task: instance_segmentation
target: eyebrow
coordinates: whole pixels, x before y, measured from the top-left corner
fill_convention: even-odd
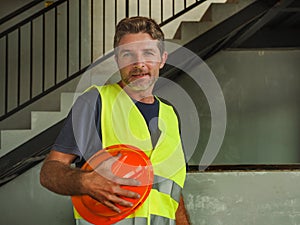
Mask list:
[[[133,52],[133,50],[129,49],[123,49],[119,50],[119,53],[123,53],[126,52],[124,53],[129,52]],[[146,48],[141,50],[145,52],[146,51],[150,51],[155,52],[155,49],[153,48]]]
[[[147,49],[143,49],[143,51],[154,51],[155,53],[155,49],[153,48],[145,48]]]
[[[122,49],[118,51],[119,53],[130,52],[132,51],[128,49]]]

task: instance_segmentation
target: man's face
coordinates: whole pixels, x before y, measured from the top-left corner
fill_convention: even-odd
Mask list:
[[[152,39],[150,35],[146,33],[139,33],[135,34],[127,34],[122,37],[119,43],[116,53],[115,57],[120,71],[121,77],[123,84],[136,91],[141,91],[152,90],[154,85],[156,81],[159,76],[159,70],[163,67],[165,63],[167,58],[167,54],[166,52],[161,55],[160,51],[158,47],[158,41]]]

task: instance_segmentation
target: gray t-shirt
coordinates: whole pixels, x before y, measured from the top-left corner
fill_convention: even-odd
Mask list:
[[[53,146],[53,149],[65,153],[77,155],[75,162],[78,167],[80,167],[94,154],[102,148],[101,118],[101,97],[97,89],[93,89],[78,97],[67,117],[63,126]],[[155,98],[154,103],[150,104],[134,101],[135,104],[143,116],[148,126],[151,136],[153,146],[155,146],[161,133],[158,127],[158,123],[159,101]]]

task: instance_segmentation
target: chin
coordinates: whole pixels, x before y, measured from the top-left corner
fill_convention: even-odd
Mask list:
[[[136,80],[135,80],[129,83],[128,84],[129,87],[134,90],[139,91],[145,91],[153,87],[153,86],[155,82],[156,81],[151,80],[147,80],[140,79]]]
[[[153,85],[152,81],[151,83],[146,82],[148,83],[142,82],[133,82],[127,85],[132,89],[136,91],[148,91],[146,90],[152,89]]]
[[[135,91],[144,91],[148,90],[153,86],[151,85],[138,85],[130,83],[128,86],[130,86],[128,87]]]

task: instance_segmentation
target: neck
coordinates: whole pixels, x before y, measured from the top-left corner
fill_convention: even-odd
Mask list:
[[[154,97],[152,93],[153,88],[150,88],[146,90],[137,91],[139,90],[134,90],[126,85],[121,81],[118,83],[121,88],[128,94],[128,96],[137,101],[142,102],[148,104],[150,104],[154,102]]]

